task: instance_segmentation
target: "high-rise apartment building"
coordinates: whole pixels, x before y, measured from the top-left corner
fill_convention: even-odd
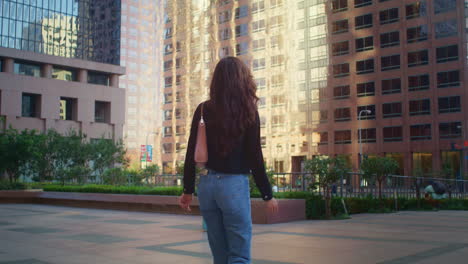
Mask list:
[[[2,0],[0,4],[0,113],[2,117],[1,129],[10,126],[19,129],[35,129],[41,132],[52,128],[64,134],[71,129],[82,132],[90,138],[122,139],[124,116],[125,90],[118,88],[118,77],[126,72],[120,65],[120,1],[114,0],[91,1],[87,0],[44,0],[14,1]]]
[[[420,168],[427,173],[440,171],[443,166],[450,165],[454,171],[454,176],[460,177],[468,170],[463,165],[463,142],[467,139],[466,132],[467,111],[463,108],[468,106],[466,94],[467,87],[464,81],[467,75],[465,3],[459,0],[382,1],[372,0],[333,0],[327,8],[329,43],[331,54],[326,99],[320,106],[323,115],[327,117],[318,129],[320,137],[319,153],[331,155],[344,155],[356,169],[359,165],[359,148],[362,143],[362,153],[369,155],[382,155],[392,157],[401,165],[399,173],[410,176],[415,168]]]
[[[400,165],[400,174],[411,175],[414,168],[420,168],[427,172],[437,172],[448,163],[460,177],[465,170],[463,148],[467,136],[462,133],[467,116],[463,110],[466,101],[464,79],[467,73],[466,64],[465,8],[464,1],[456,0],[335,0],[331,1],[319,0],[290,1],[272,0],[256,1],[227,0],[223,1],[196,1],[189,4],[178,1],[167,1],[164,41],[164,85],[162,147],[162,162],[167,167],[174,167],[178,161],[183,161],[184,145],[187,141],[191,117],[196,106],[203,100],[208,98],[209,77],[217,61],[224,56],[237,56],[250,66],[258,85],[259,109],[262,122],[263,150],[268,165],[278,171],[300,171],[302,160],[318,155],[342,155],[351,167],[358,170],[360,146],[367,156],[382,155],[395,158]]]
[[[161,105],[162,99],[162,34],[164,30],[162,1],[148,0],[122,0],[121,51],[121,65],[126,67],[126,75],[120,77],[120,87],[126,90],[126,118],[124,128],[124,140],[129,158],[134,166],[143,167],[150,164],[159,163],[161,150],[159,152],[162,115]],[[146,156],[141,162],[141,145],[150,145],[154,147],[150,161]]]

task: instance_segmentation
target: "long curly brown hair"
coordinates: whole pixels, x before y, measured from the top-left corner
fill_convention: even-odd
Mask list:
[[[256,85],[250,70],[241,60],[235,57],[225,57],[219,61],[215,68],[210,87],[210,100],[209,104],[216,115],[215,120],[215,126],[217,130],[216,137],[216,146],[218,154],[225,156],[231,152],[243,132],[256,121],[256,115],[258,98],[256,95]]]

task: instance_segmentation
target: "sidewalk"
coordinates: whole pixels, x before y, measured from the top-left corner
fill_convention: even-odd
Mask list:
[[[190,216],[74,208],[42,205],[12,204],[0,204],[0,264],[22,264],[31,263],[38,264],[95,263],[104,264],[133,263],[192,264],[211,263],[209,248],[206,239],[206,234],[201,229],[201,216]],[[350,220],[330,221],[304,221],[284,224],[268,225],[254,225],[253,250],[253,264],[332,263],[384,263],[388,264],[407,263],[465,263],[468,256],[468,211],[440,211],[438,212],[403,212],[392,214],[377,214],[355,215]]]

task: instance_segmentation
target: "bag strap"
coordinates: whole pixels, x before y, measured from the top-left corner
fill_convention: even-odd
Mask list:
[[[200,123],[204,124],[203,113],[203,109],[204,103],[202,103],[201,106],[201,114]]]

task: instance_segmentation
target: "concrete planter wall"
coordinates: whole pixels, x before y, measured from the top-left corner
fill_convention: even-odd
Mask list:
[[[58,205],[79,207],[92,208],[137,211],[182,214],[189,214],[178,207],[178,196],[141,195],[121,194],[83,193],[61,192],[23,191],[0,191],[0,203],[28,203]],[[252,220],[254,224],[269,224],[305,220],[305,199],[282,199],[278,200],[280,209],[278,214],[274,215],[270,214],[266,209],[266,203],[260,199],[253,198],[251,203],[252,213]],[[200,215],[198,199],[194,197],[191,214]]]

